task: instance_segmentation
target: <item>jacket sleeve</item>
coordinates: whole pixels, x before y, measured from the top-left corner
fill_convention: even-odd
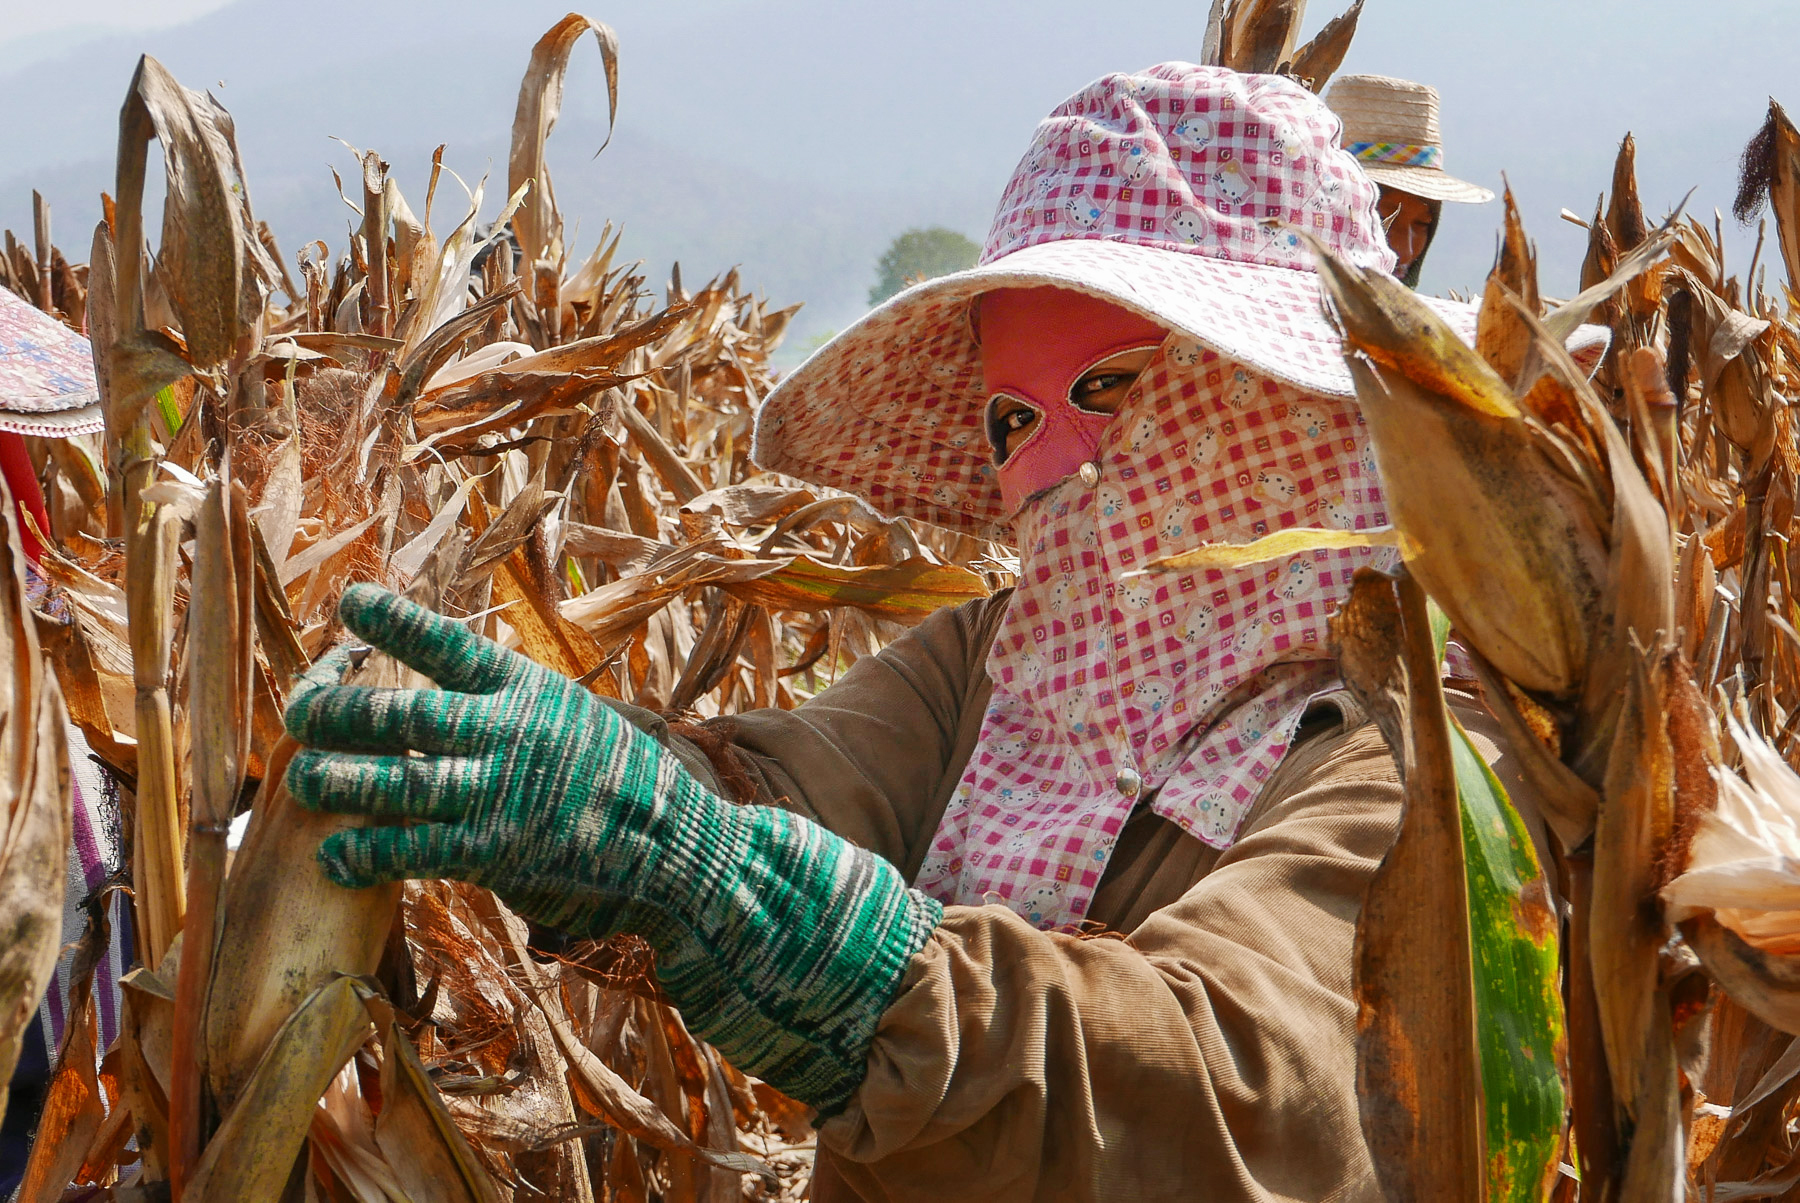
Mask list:
[[[703,726],[724,743],[756,784],[756,801],[786,807],[892,862],[911,880],[976,741],[991,689],[985,670],[986,657],[1010,593],[938,611],[875,655],[858,660],[837,682],[794,710],[767,709],[709,720]],[[614,707],[673,751],[705,783],[718,789],[720,777],[702,750],[649,710],[614,702]]]
[[[1273,775],[1242,836],[1201,880],[1122,939],[1077,937],[1036,930],[1002,907],[953,907],[920,954],[878,1029],[865,1081],[845,1111],[823,1123],[819,1137],[837,1175],[864,1199],[1094,1199],[1331,1200],[1378,1197],[1357,1111],[1351,973],[1356,918],[1370,878],[1397,831],[1401,793],[1391,756],[1372,724],[1364,723],[1308,740]]]

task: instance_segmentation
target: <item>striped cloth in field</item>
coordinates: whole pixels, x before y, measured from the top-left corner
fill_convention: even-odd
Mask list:
[[[123,847],[117,790],[108,772],[99,765],[79,728],[66,720],[72,808],[72,839],[68,850],[60,951],[55,975],[37,1011],[50,1062],[54,1065],[67,1022],[73,959],[87,922],[85,903],[122,865]],[[120,1011],[119,980],[131,966],[129,910],[124,892],[112,893],[105,905],[110,924],[109,944],[94,970],[93,992],[99,1028],[97,1053],[103,1054],[117,1036]],[[42,617],[55,621],[69,621],[66,607],[50,594],[47,580],[29,563],[26,570],[27,598]]]

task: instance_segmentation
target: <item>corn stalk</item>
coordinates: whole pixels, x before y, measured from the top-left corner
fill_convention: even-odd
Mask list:
[[[951,563],[957,540],[882,519],[860,503],[757,472],[747,459],[753,410],[773,384],[766,359],[791,315],[746,292],[735,273],[654,302],[610,226],[585,260],[572,258],[542,165],[570,48],[593,31],[614,75],[615,43],[605,27],[571,16],[538,43],[523,83],[513,149],[523,172],[492,224],[479,187],[444,215],[439,154],[418,215],[374,151],[355,151],[363,218],[343,256],[308,246],[295,279],[273,261],[275,238],[253,219],[229,117],[144,59],[122,116],[119,201],[97,233],[84,289],[61,293],[92,324],[109,427],[102,454],[111,488],[67,488],[52,513],[51,592],[73,615],[56,659],[77,724],[137,793],[128,801],[141,964],[125,981],[125,1015],[103,1096],[81,1024],[56,1073],[61,1107],[34,1150],[33,1199],[75,1181],[163,1190],[185,1201],[277,1197],[295,1183],[340,1197],[591,1198],[659,1192],[714,1199],[796,1197],[811,1160],[805,1109],[734,1072],[655,999],[647,950],[630,940],[545,954],[490,894],[445,882],[345,892],[324,878],[313,853],[343,819],[300,810],[281,786],[293,745],[281,734],[280,709],[295,677],[340,638],[334,601],[353,580],[398,588],[602,692],[692,721],[753,706],[793,706],[908,623],[1006,582]],[[145,247],[141,200],[152,136],[163,145],[167,195],[160,246]],[[351,679],[376,686],[423,683],[377,655]],[[240,847],[226,855],[225,831],[248,820]],[[118,530],[125,555],[92,535]],[[740,1151],[746,1133],[771,1159]]]

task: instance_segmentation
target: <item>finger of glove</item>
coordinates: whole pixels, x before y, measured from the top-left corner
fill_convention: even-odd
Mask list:
[[[296,700],[318,690],[338,685],[351,664],[351,648],[341,645],[324,655],[296,680],[290,693],[290,699]]]
[[[390,818],[454,820],[465,816],[472,802],[473,787],[481,776],[477,763],[466,758],[446,756],[374,756],[306,749],[293,756],[285,780],[290,793],[307,809]]]
[[[495,729],[493,698],[487,695],[472,695],[443,690],[411,690],[331,685],[295,695],[283,718],[287,732],[306,746],[342,751],[395,752],[410,750],[432,753],[475,753]]]
[[[494,692],[529,668],[531,662],[468,630],[461,622],[440,615],[377,586],[361,582],[346,589],[339,603],[339,616],[351,631],[445,688],[470,693]]]
[[[339,886],[356,889],[409,879],[467,878],[469,874],[458,829],[445,824],[432,823],[419,825],[347,829],[323,839],[316,855],[326,874]]]

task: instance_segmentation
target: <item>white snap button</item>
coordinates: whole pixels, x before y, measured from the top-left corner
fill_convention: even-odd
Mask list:
[[[1136,797],[1142,789],[1142,779],[1138,772],[1130,768],[1124,768],[1119,770],[1115,777],[1115,786],[1121,795],[1130,798]]]
[[[1089,461],[1081,464],[1078,470],[1078,475],[1083,484],[1090,488],[1096,486],[1100,479],[1100,470],[1097,463]]]

